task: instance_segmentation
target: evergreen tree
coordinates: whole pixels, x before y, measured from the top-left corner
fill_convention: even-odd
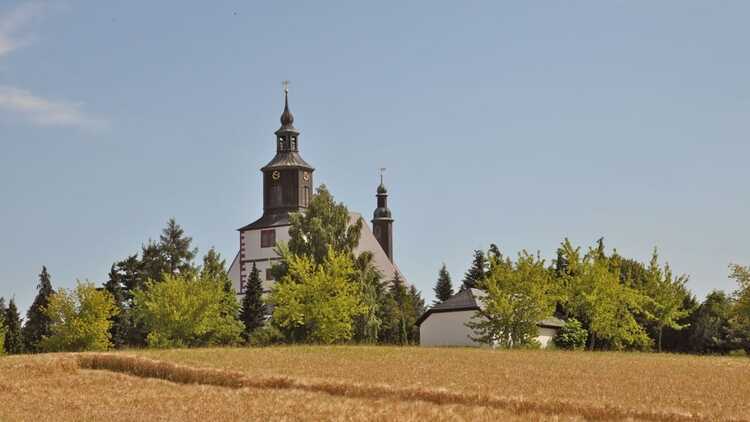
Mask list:
[[[398,272],[394,272],[393,278],[390,284],[389,293],[395,305],[396,317],[396,323],[393,328],[395,329],[394,336],[394,340],[399,344],[404,345],[408,344],[409,340],[410,329],[408,321],[408,315],[411,310],[410,298],[408,290],[405,285]]]
[[[201,268],[201,274],[206,277],[213,278],[221,281],[224,287],[226,293],[233,293],[233,287],[230,279],[226,271],[226,261],[222,259],[220,254],[212,247],[204,257],[203,260],[203,264]]]
[[[159,246],[160,251],[166,262],[169,273],[173,275],[180,274],[185,274],[194,272],[195,268],[192,263],[197,253],[197,248],[191,248],[192,238],[186,236],[182,227],[176,223],[175,218],[170,218],[160,237]]]
[[[5,352],[9,354],[16,354],[23,353],[24,350],[23,345],[23,339],[21,330],[22,324],[21,318],[15,303],[14,299],[11,298],[5,315],[6,333],[4,344]]]
[[[259,271],[254,263],[244,289],[244,293],[240,315],[240,319],[244,325],[243,338],[247,341],[255,330],[263,326],[265,318],[265,307],[262,300],[263,289]]]
[[[471,265],[464,277],[461,290],[465,290],[471,288],[480,288],[482,285],[486,277],[487,267],[487,260],[486,256],[482,250],[474,250],[474,257]]]
[[[0,297],[0,357],[5,353],[5,345],[6,329],[5,318],[7,310],[5,306],[5,302],[3,297]]]
[[[354,262],[355,268],[355,281],[360,287],[362,294],[362,301],[368,310],[361,315],[356,317],[355,322],[355,332],[354,339],[359,342],[370,343],[375,343],[378,341],[383,323],[382,314],[384,308],[385,292],[381,282],[382,276],[373,263],[373,253],[366,251],[360,254]]]
[[[49,303],[50,296],[54,293],[51,282],[51,278],[47,270],[46,266],[43,266],[42,271],[39,275],[39,283],[37,286],[38,293],[27,312],[26,321],[22,331],[26,352],[38,352],[39,342],[45,337],[50,335],[50,329],[51,319],[43,312]]]
[[[444,262],[438,274],[438,279],[434,289],[436,299],[433,304],[437,304],[446,300],[454,294],[453,290],[451,278]]]
[[[719,290],[715,290],[708,294],[705,300],[698,308],[696,312],[694,326],[690,340],[692,352],[701,353],[726,353],[731,349],[730,320],[732,309],[732,303],[731,298],[724,292]]]
[[[117,311],[112,317],[112,323],[110,331],[113,345],[117,348],[127,345],[140,347],[146,345],[146,337],[147,333],[144,326],[136,321],[131,311],[132,310],[133,292],[144,287],[145,279],[143,271],[143,265],[136,255],[132,255],[123,260],[115,263],[111,267],[108,280],[104,286],[105,290],[110,293],[114,300]]]
[[[420,339],[419,334],[419,328],[416,324],[417,319],[426,311],[425,303],[420,291],[418,291],[414,285],[411,285],[409,289],[409,301],[411,308],[407,318],[407,322],[409,329],[409,342],[412,344],[419,344]]]

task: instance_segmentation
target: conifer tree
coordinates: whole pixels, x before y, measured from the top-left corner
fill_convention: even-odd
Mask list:
[[[10,299],[8,307],[6,311],[5,319],[6,327],[6,332],[4,344],[6,353],[11,354],[16,354],[24,352],[23,343],[23,339],[21,329],[22,324],[20,315],[16,306],[14,299]]]
[[[263,325],[265,317],[265,308],[262,299],[263,290],[259,271],[254,263],[244,289],[244,293],[240,315],[240,319],[244,325],[243,338],[247,341],[252,333]]]
[[[450,275],[446,267],[445,263],[444,263],[439,271],[438,278],[434,291],[436,296],[436,300],[432,304],[437,304],[446,300],[452,296],[454,292],[453,291],[452,283]]]
[[[390,285],[389,292],[395,304],[396,309],[396,330],[394,338],[398,344],[404,345],[408,344],[409,338],[408,312],[410,311],[410,307],[409,292],[400,276],[398,272],[394,272],[394,275]]]
[[[419,328],[416,324],[417,319],[426,311],[425,303],[420,291],[418,291],[414,285],[411,285],[409,289],[409,303],[411,307],[409,314],[407,316],[407,322],[409,330],[409,341],[413,344],[419,344]]]
[[[38,352],[39,342],[46,336],[50,336],[50,327],[51,319],[43,312],[49,303],[50,296],[54,293],[51,282],[51,278],[47,270],[46,266],[43,266],[42,271],[39,276],[39,283],[37,286],[38,293],[27,312],[26,321],[22,331],[25,348],[26,352]]]
[[[197,248],[191,248],[192,238],[185,235],[183,228],[177,224],[174,218],[170,218],[167,224],[167,227],[163,229],[158,246],[166,264],[167,269],[171,275],[190,273],[195,270],[192,262],[197,253]]]
[[[461,290],[480,287],[486,277],[487,267],[487,260],[483,250],[475,250],[472,264],[465,274]]]
[[[4,347],[5,341],[6,331],[5,318],[7,310],[6,309],[4,299],[3,297],[0,297],[0,357],[5,353],[5,345]]]

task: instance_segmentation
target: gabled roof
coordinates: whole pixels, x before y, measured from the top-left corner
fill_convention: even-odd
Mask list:
[[[483,305],[481,300],[486,294],[484,291],[472,288],[460,291],[446,300],[433,306],[420,316],[415,325],[419,325],[433,313],[451,312],[480,310]],[[564,321],[555,317],[550,317],[542,320],[537,323],[538,327],[555,328],[560,328],[566,325]]]
[[[360,235],[359,243],[354,252],[361,253],[365,251],[371,252],[373,256],[373,263],[382,275],[384,281],[389,281],[393,279],[394,273],[398,273],[401,279],[408,286],[409,282],[395,264],[390,260],[380,244],[377,240],[372,232],[368,223],[363,218],[361,214],[354,212],[349,212],[349,224],[355,224],[359,218],[363,220],[362,228]]]

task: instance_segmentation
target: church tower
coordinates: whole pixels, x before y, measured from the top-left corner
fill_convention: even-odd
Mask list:
[[[313,167],[303,160],[299,153],[299,137],[300,131],[293,126],[294,117],[289,109],[288,98],[288,88],[284,87],[285,107],[280,119],[281,127],[275,132],[276,138],[276,155],[268,164],[261,169],[263,173],[263,204],[264,216],[286,216],[290,212],[297,212],[308,207],[312,194],[313,181],[312,177]]]
[[[388,195],[387,190],[383,182],[383,177],[381,173],[381,182],[377,189],[377,208],[374,210],[372,223],[373,227],[373,234],[392,263],[393,261],[393,219],[390,210],[387,205],[387,201]]]

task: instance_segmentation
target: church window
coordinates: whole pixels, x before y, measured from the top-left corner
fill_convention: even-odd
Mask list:
[[[275,234],[275,230],[272,229],[268,230],[261,230],[261,248],[274,247],[276,242]]]
[[[271,272],[271,268],[267,268],[265,271],[265,279],[268,280],[273,280],[273,277]]]

